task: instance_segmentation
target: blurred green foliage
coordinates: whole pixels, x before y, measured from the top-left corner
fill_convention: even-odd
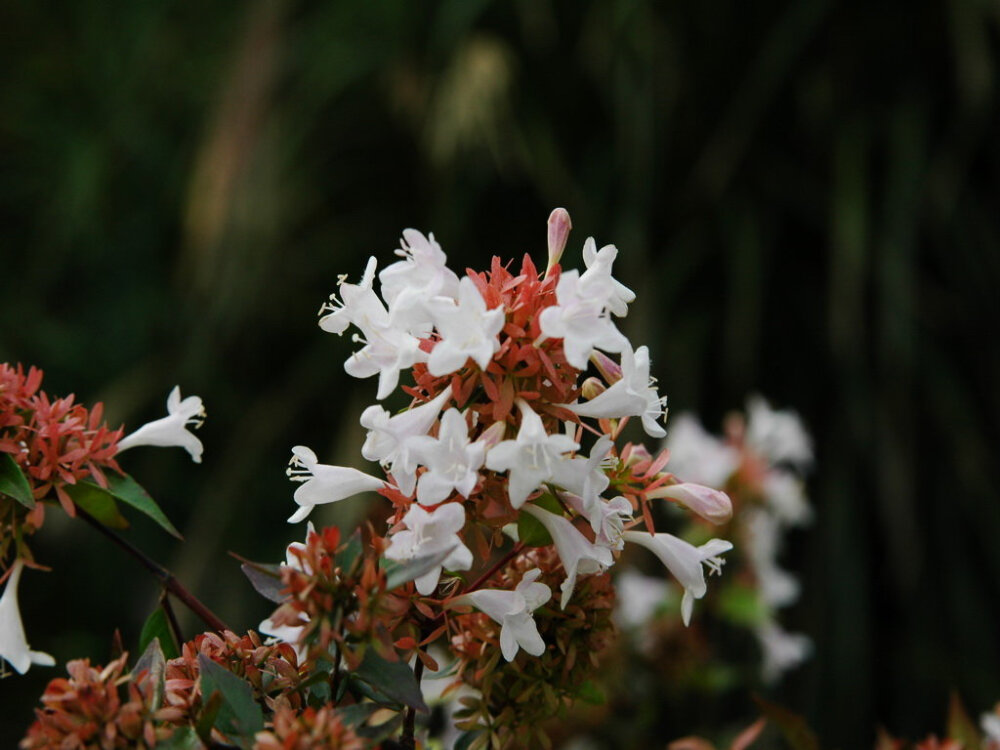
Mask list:
[[[815,527],[797,537],[785,565],[803,572],[806,597],[786,621],[816,640],[816,656],[770,696],[809,717],[828,747],[870,747],[876,721],[912,737],[939,727],[949,688],[959,688],[975,712],[1000,699],[1000,506],[993,478],[1000,425],[1000,259],[997,53],[1000,10],[995,3],[961,0],[924,3],[720,2],[660,4],[645,0],[473,0],[349,2],[251,0],[247,2],[59,3],[9,0],[0,7],[0,128],[3,293],[0,297],[0,358],[43,366],[48,390],[106,402],[111,419],[135,426],[158,415],[173,384],[206,399],[205,464],[191,467],[183,453],[135,452],[126,466],[155,495],[188,538],[183,547],[141,519],[130,534],[238,628],[253,627],[267,612],[225,551],[273,561],[302,529],[283,525],[292,507],[283,469],[291,444],[311,444],[330,462],[360,462],[358,414],[375,387],[348,380],[341,369],[351,344],[320,333],[313,316],[341,273],[359,274],[369,253],[386,263],[404,226],[434,231],[456,268],[529,252],[542,260],[548,210],[566,205],[577,224],[566,259],[573,266],[587,234],[621,248],[618,275],[640,295],[624,328],[652,349],[655,369],[674,409],[697,409],[711,425],[753,389],[801,412],[817,437],[818,468],[809,488],[819,510]],[[83,655],[104,662],[115,626],[132,645],[156,599],[154,582],[87,528],[69,522],[45,526],[37,552],[55,572],[26,576],[21,602],[32,644],[62,660]],[[39,669],[0,683],[0,745],[14,745],[45,682],[61,671]],[[673,737],[754,715],[747,695],[718,704],[691,703],[668,717]],[[350,500],[324,517],[356,520],[365,510]]]

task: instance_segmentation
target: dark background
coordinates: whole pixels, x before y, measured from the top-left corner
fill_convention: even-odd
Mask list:
[[[159,415],[172,385],[206,399],[205,464],[193,466],[182,451],[137,450],[122,461],[155,495],[188,538],[183,547],[140,518],[129,533],[237,628],[254,627],[269,606],[252,594],[226,550],[273,561],[302,530],[283,523],[294,507],[283,469],[292,444],[310,444],[330,463],[356,463],[362,436],[356,415],[374,398],[375,381],[352,381],[341,370],[351,343],[320,332],[314,314],[342,272],[357,278],[371,253],[387,264],[403,227],[434,231],[456,269],[530,252],[543,263],[546,215],[557,204],[570,209],[575,225],[566,260],[574,267],[587,235],[620,247],[616,275],[639,293],[623,328],[636,343],[647,343],[672,410],[696,409],[711,427],[754,390],[800,412],[815,435],[818,462],[808,487],[819,512],[812,528],[797,535],[783,563],[804,577],[805,599],[782,619],[816,641],[815,658],[767,695],[808,716],[829,747],[871,747],[876,722],[910,737],[941,729],[949,690],[958,689],[976,714],[1000,699],[1000,512],[994,474],[1000,425],[998,55],[999,5],[977,0],[926,3],[519,1],[242,2],[66,3],[9,0],[0,7],[0,216],[3,222],[0,358],[44,367],[48,392],[106,401],[110,420],[134,426]],[[52,574],[26,573],[20,595],[30,642],[58,658],[106,659],[114,627],[132,644],[156,596],[156,585],[121,553],[55,509],[33,544]],[[0,681],[0,745],[12,747],[56,667]],[[704,729],[715,708],[677,717],[675,736]],[[746,699],[732,708],[731,720],[754,715]]]

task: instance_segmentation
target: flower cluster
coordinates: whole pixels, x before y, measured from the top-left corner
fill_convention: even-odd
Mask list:
[[[811,520],[812,510],[803,490],[802,473],[811,466],[813,458],[811,441],[800,419],[794,412],[774,410],[763,397],[755,396],[748,400],[745,416],[734,412],[727,418],[724,438],[718,438],[706,432],[694,415],[682,414],[674,417],[666,444],[671,456],[671,466],[688,477],[712,487],[724,488],[735,504],[731,534],[741,540],[747,571],[757,592],[759,611],[754,627],[763,655],[762,674],[765,681],[772,681],[807,658],[812,645],[805,635],[785,631],[777,621],[776,611],[794,602],[799,596],[799,583],[793,575],[779,566],[778,561],[783,536],[789,529],[806,524]]]

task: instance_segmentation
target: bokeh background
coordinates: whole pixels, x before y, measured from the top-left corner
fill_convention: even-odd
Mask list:
[[[958,690],[975,713],[1000,700],[1000,510],[995,474],[1000,424],[1000,141],[997,137],[999,5],[981,0],[910,3],[754,2],[655,3],[650,0],[397,0],[114,3],[7,1],[0,6],[0,212],[3,218],[0,359],[41,365],[49,392],[105,401],[111,420],[135,426],[158,415],[173,384],[206,399],[205,462],[195,467],[181,451],[138,450],[125,462],[187,535],[184,546],[138,518],[128,536],[162,560],[236,628],[254,627],[270,608],[248,588],[227,550],[271,561],[302,531],[283,522],[293,507],[284,469],[292,444],[309,444],[331,463],[358,463],[360,409],[374,397],[374,383],[349,380],[341,370],[351,343],[320,332],[314,315],[341,273],[359,274],[371,253],[387,264],[403,227],[433,231],[457,268],[485,266],[492,255],[545,257],[545,219],[555,205],[568,207],[576,224],[566,259],[575,266],[587,235],[620,247],[617,275],[639,293],[623,329],[651,348],[656,373],[674,411],[695,409],[711,427],[754,390],[799,411],[816,437],[817,467],[808,484],[817,520],[793,538],[783,562],[804,578],[805,598],[782,619],[815,639],[815,657],[766,695],[806,715],[829,747],[870,748],[877,722],[910,737],[941,729],[949,690]],[[32,645],[58,657],[106,659],[115,627],[133,644],[157,587],[133,562],[81,524],[53,520],[35,544],[52,574],[27,573],[20,598]],[[62,668],[0,681],[0,746],[14,746],[45,683]],[[755,715],[746,694],[674,716],[674,737]]]

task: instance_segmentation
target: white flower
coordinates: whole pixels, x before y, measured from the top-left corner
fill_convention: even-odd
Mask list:
[[[773,464],[788,463],[802,469],[806,468],[811,464],[813,457],[811,440],[796,412],[772,409],[766,400],[759,396],[752,396],[747,401],[746,443],[754,452],[765,457]]]
[[[407,496],[412,495],[416,482],[417,457],[413,454],[411,438],[425,436],[439,416],[442,406],[451,396],[451,385],[431,401],[391,416],[387,410],[378,405],[369,406],[361,415],[360,424],[369,430],[361,452],[367,460],[376,461],[390,468],[393,478],[401,492]]]
[[[804,634],[786,632],[774,619],[767,619],[756,628],[756,634],[762,650],[762,679],[768,683],[773,683],[785,672],[799,665],[807,659],[812,649],[812,641]]]
[[[32,664],[43,666],[53,666],[56,662],[50,654],[30,650],[27,642],[17,602],[17,590],[24,563],[21,558],[17,558],[14,562],[3,594],[0,598],[0,659],[5,660],[20,674],[24,674]]]
[[[595,543],[616,551],[624,547],[623,535],[625,522],[632,518],[634,511],[630,501],[623,496],[617,496],[608,502],[595,495],[593,501],[588,503],[581,497],[568,493],[560,493],[560,497],[571,507],[591,522],[591,526],[595,533]]]
[[[595,348],[611,352],[622,352],[628,345],[628,341],[615,326],[606,310],[610,300],[604,295],[588,293],[594,291],[585,288],[578,271],[572,270],[561,274],[556,288],[557,304],[544,309],[539,317],[542,338],[563,338],[563,348],[567,361],[578,370],[586,369],[588,359]]]
[[[203,450],[202,442],[186,428],[190,425],[200,427],[206,415],[201,398],[194,396],[181,399],[179,386],[175,386],[168,396],[167,403],[168,416],[146,424],[118,442],[118,453],[133,447],[144,445],[163,447],[179,446],[187,450],[195,463],[200,463]]]
[[[622,317],[627,315],[627,305],[635,300],[635,293],[611,276],[612,265],[618,254],[617,248],[613,245],[607,245],[597,251],[595,240],[591,237],[586,240],[583,250],[583,258],[587,269],[580,277],[580,287],[585,295],[592,296],[605,301],[605,305],[615,316]]]
[[[627,531],[623,535],[625,540],[645,547],[655,554],[684,588],[684,593],[681,605],[682,618],[685,625],[689,624],[692,612],[694,600],[702,598],[708,590],[702,565],[706,563],[712,572],[719,573],[724,562],[719,556],[732,548],[732,544],[726,540],[712,539],[700,547],[696,547],[685,541],[668,533],[657,533],[652,535],[647,532]]]
[[[778,566],[777,561],[781,538],[781,522],[772,514],[759,509],[744,511],[744,518],[748,548],[748,560],[757,579],[759,594],[763,602],[771,608],[783,607],[798,599],[800,588],[798,580],[791,574]]]
[[[669,470],[683,479],[712,487],[722,487],[739,466],[741,459],[739,452],[736,448],[713,436],[706,431],[695,416],[686,413],[671,417],[666,439],[666,447],[670,452]]]
[[[447,375],[463,367],[470,358],[484,371],[500,346],[498,335],[504,324],[505,314],[502,308],[486,309],[486,303],[472,279],[466,275],[459,283],[457,301],[437,298],[433,310],[434,321],[441,338],[435,345],[427,361],[428,371],[435,376]]]
[[[518,406],[523,416],[516,440],[504,440],[491,449],[486,457],[486,467],[492,471],[509,472],[508,494],[513,508],[518,509],[523,505],[529,495],[543,483],[553,477],[557,464],[565,460],[563,453],[576,449],[580,446],[568,436],[563,434],[548,435],[540,418],[525,401],[518,399]]]
[[[416,588],[421,595],[428,596],[434,593],[440,578],[442,568],[450,570],[469,570],[473,562],[472,553],[464,544],[458,535],[465,523],[465,511],[461,503],[446,503],[429,512],[415,503],[409,509],[402,519],[407,528],[392,535],[389,546],[384,553],[386,558],[401,561],[443,552],[450,549],[451,553],[435,568],[415,580]]]
[[[530,614],[550,600],[551,590],[544,584],[535,582],[542,572],[537,568],[527,571],[514,591],[490,589],[485,589],[462,595],[453,601],[453,605],[469,603],[497,622],[501,624],[500,641],[502,655],[508,662],[513,661],[520,647],[533,656],[540,656],[545,650],[545,645]]]
[[[342,302],[338,306],[335,294],[331,296],[332,302],[324,304],[320,311],[332,310],[329,314],[321,318],[319,323],[323,330],[341,335],[351,323],[361,330],[361,335],[354,335],[354,341],[364,344],[363,348],[353,354],[344,364],[345,371],[353,377],[364,378],[379,374],[377,399],[383,399],[393,391],[398,383],[399,371],[426,359],[426,353],[419,348],[420,341],[406,330],[395,325],[385,307],[372,288],[376,258],[371,258],[360,283],[356,285],[347,283],[342,278],[339,287]]]
[[[647,493],[648,498],[667,498],[678,502],[704,519],[716,524],[724,523],[730,520],[733,514],[732,501],[725,492],[701,485],[688,482],[662,486]]]
[[[388,266],[379,273],[382,295],[389,307],[390,317],[394,324],[403,326],[409,331],[422,337],[428,334],[434,319],[426,303],[437,296],[454,298],[458,295],[459,279],[446,265],[447,257],[431,233],[428,238],[415,229],[406,229],[400,242],[401,248],[395,252],[404,259]]]
[[[985,713],[980,716],[980,725],[986,737],[984,739],[995,745],[1000,746],[1000,713]]]
[[[667,599],[671,585],[661,578],[641,574],[630,569],[626,569],[615,578],[615,608],[612,616],[619,627],[632,628],[642,626],[652,618],[658,608]]]
[[[527,505],[523,509],[542,523],[552,538],[566,573],[566,578],[561,586],[561,609],[565,609],[572,595],[578,575],[585,575],[603,572],[615,562],[609,547],[592,543],[566,518],[533,505]]]
[[[614,443],[608,435],[602,435],[595,443],[588,458],[575,457],[558,461],[553,465],[553,482],[587,501],[601,494],[609,485],[610,481],[605,470],[606,461]]]
[[[667,431],[656,421],[663,416],[666,399],[659,396],[650,377],[650,364],[648,348],[643,346],[633,352],[627,341],[621,355],[622,378],[594,398],[582,403],[563,405],[568,409],[583,417],[599,418],[619,418],[627,416],[641,416],[644,429],[651,437],[664,437]]]
[[[301,507],[287,520],[291,523],[299,522],[308,516],[316,505],[334,502],[368,491],[373,491],[381,488],[386,484],[383,480],[373,477],[353,468],[320,464],[314,452],[306,446],[295,446],[292,450],[293,455],[286,473],[293,481],[302,482],[294,494],[294,500]]]
[[[485,446],[478,442],[470,442],[465,418],[456,408],[451,408],[443,415],[437,438],[427,436],[411,438],[411,449],[428,470],[421,476],[417,485],[417,500],[423,505],[433,505],[444,500],[455,490],[464,497],[469,496],[479,479],[478,470],[482,467],[485,454]]]
[[[809,523],[812,518],[812,511],[804,491],[802,480],[790,472],[779,469],[773,469],[768,471],[763,481],[763,493],[769,509],[781,522],[789,526],[797,526]]]

